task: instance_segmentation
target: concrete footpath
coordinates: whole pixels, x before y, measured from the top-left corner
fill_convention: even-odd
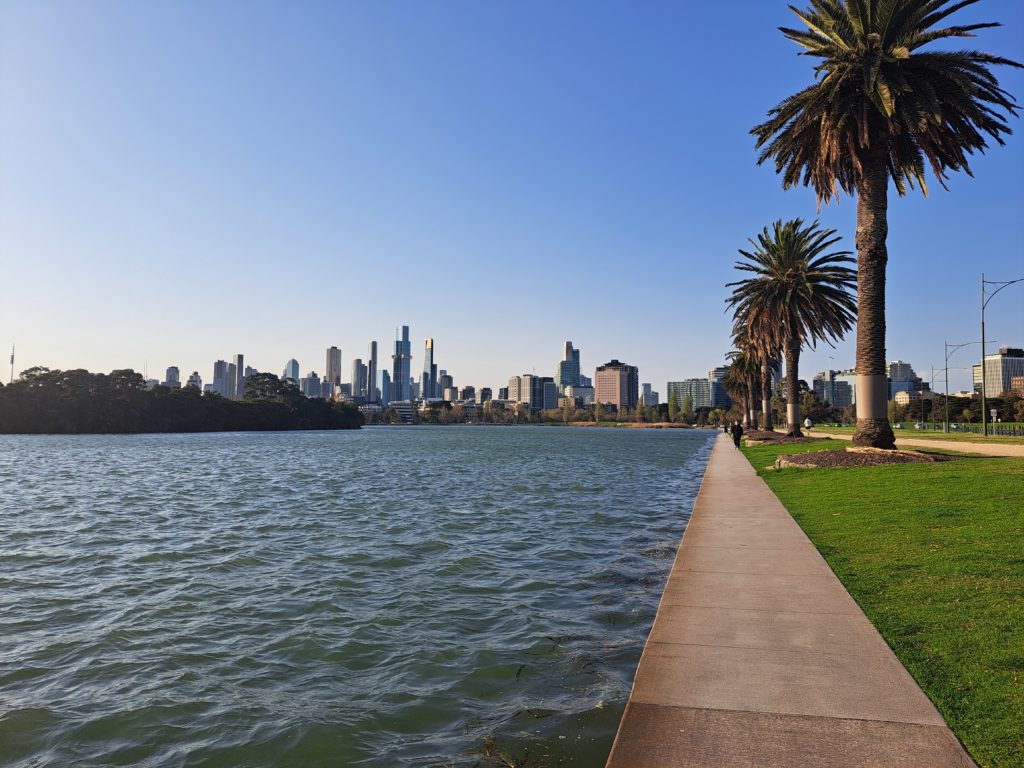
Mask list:
[[[935,709],[779,501],[725,435],[719,435],[637,671],[633,689],[607,764],[611,768],[843,767],[860,766],[927,768],[974,765]]]
[[[895,445],[899,448],[931,448],[935,450],[960,452],[995,457],[1024,457],[1024,444],[1006,444],[919,438],[905,438],[897,435]],[[850,441],[853,439],[852,434],[831,432],[826,428],[815,428],[811,430],[805,430],[804,434],[811,437],[828,437]]]

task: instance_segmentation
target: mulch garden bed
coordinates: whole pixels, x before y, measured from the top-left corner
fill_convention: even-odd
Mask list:
[[[959,458],[954,456],[914,451],[886,450],[867,448],[850,448],[843,450],[827,450],[787,456],[778,456],[775,463],[776,469],[789,467],[810,469],[817,468],[835,468],[877,466],[895,464],[922,463],[930,463],[950,461]]]

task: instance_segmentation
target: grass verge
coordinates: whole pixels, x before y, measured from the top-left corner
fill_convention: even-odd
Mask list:
[[[952,431],[948,433],[929,430],[916,430],[911,427],[900,430],[894,430],[896,439],[913,439],[947,441],[953,442],[1020,445],[1024,443],[1024,437],[1018,436],[1003,436],[993,435],[985,437],[979,434]],[[822,426],[813,428],[805,434],[812,436],[825,436],[830,433],[837,434],[852,435],[855,431],[854,427],[830,427]]]
[[[826,445],[760,445],[743,450],[752,464],[784,504],[977,761],[984,768],[1024,767],[1024,472],[1024,458],[972,458],[947,463],[894,465],[868,468],[768,470],[777,455],[837,447]]]

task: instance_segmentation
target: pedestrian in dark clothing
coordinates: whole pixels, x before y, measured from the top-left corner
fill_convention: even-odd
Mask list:
[[[743,428],[739,422],[736,422],[732,428],[731,432],[733,439],[734,444],[737,449],[740,447],[740,441],[742,436],[744,432]]]

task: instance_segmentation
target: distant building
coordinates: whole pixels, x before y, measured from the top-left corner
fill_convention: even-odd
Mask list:
[[[985,356],[985,397],[990,398],[997,398],[1003,393],[1013,389],[1013,378],[1018,377],[1024,377],[1024,348],[1001,347],[998,354]],[[980,394],[982,381],[981,365],[973,365],[974,390]]]
[[[934,394],[929,390],[901,390],[894,395],[894,400],[897,405],[906,406],[913,402],[919,401],[923,399],[929,401],[934,399]]]
[[[483,387],[476,391],[476,401],[478,404],[482,404],[493,399],[492,389],[488,387]]]
[[[424,349],[424,360],[423,371],[421,377],[421,395],[423,399],[435,398],[439,396],[438,393],[439,388],[437,378],[437,370],[434,363],[433,344],[433,339],[429,337],[425,340]]]
[[[509,377],[508,386],[499,390],[499,399],[505,400],[511,402],[521,402],[522,377],[518,376]]]
[[[690,398],[694,410],[701,408],[712,408],[711,389],[711,383],[710,379],[693,378],[672,382],[667,382],[668,403],[672,402],[674,395],[678,408],[683,408],[686,398]]]
[[[193,371],[188,378],[186,385],[188,387],[193,387],[203,392],[203,383],[201,378],[197,371]]]
[[[466,386],[461,389],[459,393],[459,400],[464,401],[470,401],[475,400],[476,391],[474,386]]]
[[[226,392],[225,396],[231,399],[238,399],[238,370],[235,363],[228,363],[226,377]]]
[[[893,399],[898,392],[922,389],[922,380],[917,375],[910,364],[900,360],[897,360],[889,363],[888,368],[889,390],[889,398]]]
[[[721,366],[710,370],[708,374],[711,407],[729,409],[732,404],[724,385],[724,379],[729,367]]]
[[[395,341],[394,353],[392,357],[393,363],[391,402],[400,401],[408,401],[412,399],[410,381],[411,351],[411,345],[408,326],[401,326],[401,338]]]
[[[615,358],[607,363],[597,368],[595,378],[595,401],[602,404],[613,404],[620,408],[632,409],[637,406],[639,395],[638,369],[634,366],[622,363]]]
[[[244,377],[247,379],[259,373],[259,371],[253,367],[246,365],[244,371]]]
[[[376,341],[370,341],[368,345],[367,374],[368,389],[367,394],[367,401],[372,404],[380,403],[380,392],[378,386],[378,350]]]
[[[595,401],[595,391],[593,386],[580,386],[566,387],[565,396],[574,400],[577,406],[582,406],[593,405]]]
[[[565,392],[566,387],[575,386],[580,386],[580,351],[574,348],[571,341],[566,341],[563,350],[563,358],[557,365],[554,380],[560,396]]]
[[[812,386],[814,392],[820,401],[827,404],[836,409],[845,409],[854,403],[854,391],[848,375],[844,379],[842,372],[831,370],[818,373],[813,379]]]
[[[314,398],[318,399],[322,397],[322,390],[320,377],[315,371],[311,371],[307,376],[302,378],[299,382],[299,387],[302,394],[308,398]]]
[[[646,407],[653,407],[659,405],[659,396],[657,392],[654,392],[650,383],[644,383],[641,388],[640,401],[641,404]]]
[[[1019,397],[1024,397],[1024,375],[1019,376],[1011,376],[1011,380],[1009,391],[1016,393]]]
[[[180,388],[180,372],[178,366],[171,366],[166,369],[163,385],[173,389]]]
[[[340,385],[342,381],[342,350],[334,346],[332,346],[326,349],[325,371],[325,375],[324,379],[333,385]]]
[[[294,359],[290,359],[286,364],[281,378],[291,380],[293,383],[298,384],[300,379],[300,369],[298,361]]]
[[[453,387],[446,387],[443,391],[442,396],[445,401],[450,402],[457,402],[459,399],[459,393],[457,388]]]
[[[351,393],[353,398],[365,398],[367,387],[367,368],[363,363],[362,359],[356,358],[352,362]]]
[[[389,374],[386,370],[382,370],[380,374],[380,384],[379,401],[382,406],[386,406],[389,404],[391,395],[391,379]]]
[[[579,378],[579,385],[582,387],[593,387],[593,381],[591,378],[581,374]]]
[[[503,402],[506,402],[510,400],[510,387],[500,387],[498,397],[497,399]]]
[[[227,381],[228,373],[228,363],[223,360],[217,360],[214,364],[212,382],[212,391],[223,397],[228,397],[228,385]]]
[[[241,399],[244,395],[245,390],[244,355],[240,354],[236,354],[233,359],[234,372],[235,376],[234,388],[232,396],[236,399]]]

